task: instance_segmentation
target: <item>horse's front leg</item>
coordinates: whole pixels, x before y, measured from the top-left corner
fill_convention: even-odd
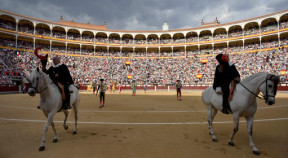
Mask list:
[[[39,149],[39,151],[41,151],[45,150],[45,145],[47,132],[50,125],[53,120],[53,118],[55,114],[56,113],[49,113],[48,116],[48,119],[44,127],[44,133]],[[46,115],[47,117],[47,114],[45,114]]]
[[[66,123],[69,112],[68,110],[65,110],[63,111],[65,115],[64,122],[63,126],[66,131],[68,129],[68,125],[67,127]]]
[[[235,135],[238,130],[239,126],[239,115],[236,113],[233,114],[233,119],[234,125],[233,132],[228,143],[230,146],[234,146],[235,145],[233,141]]]
[[[59,142],[58,141],[58,136],[54,123],[52,119],[51,125],[54,132],[53,143]]]
[[[212,125],[215,116],[217,113],[217,108],[216,110],[213,106],[212,108],[212,105],[208,105],[207,107],[208,113],[208,119],[209,129],[209,133],[212,137],[212,141],[216,142],[218,141],[215,134],[213,130],[213,123]]]
[[[75,119],[75,126],[73,132],[74,135],[77,134],[77,129],[78,115],[78,105],[76,105],[75,107],[74,105],[74,109],[75,117],[74,115]]]
[[[252,130],[253,126],[254,116],[248,116],[250,117],[245,117],[246,119],[247,125],[249,136],[250,146],[252,149],[254,154],[256,155],[260,155],[260,153],[256,147],[254,143],[252,135],[253,135],[253,128]]]

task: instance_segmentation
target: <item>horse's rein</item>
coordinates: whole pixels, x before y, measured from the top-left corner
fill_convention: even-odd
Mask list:
[[[261,93],[261,97],[260,97],[256,94],[250,90],[240,82],[238,83],[241,85],[248,91],[254,95],[258,98],[262,100],[264,100],[268,97],[275,97],[275,95],[273,96],[268,95],[267,92],[267,80],[271,80],[267,78],[270,76],[271,75],[267,75],[267,77],[260,85],[262,85],[265,81],[266,85],[266,93],[264,97]],[[276,94],[275,91],[274,94]]]
[[[246,86],[243,85],[241,82],[238,83],[241,85],[248,91],[253,94],[255,96],[260,99],[263,100],[266,98],[261,94],[261,97],[259,97],[259,96],[247,88]],[[263,81],[260,85],[262,85],[267,80]],[[262,98],[261,97],[262,97]]]
[[[38,88],[39,80],[37,83],[36,87],[34,87],[33,88],[32,83],[29,78],[25,77],[26,79],[26,80],[30,83],[28,84],[32,86],[28,86],[36,90],[37,93],[41,93],[45,91],[48,87],[46,84],[46,80],[44,78],[44,80],[46,87],[43,89],[39,91]],[[41,76],[41,75],[39,72],[40,76]],[[53,83],[52,81],[51,85]]]

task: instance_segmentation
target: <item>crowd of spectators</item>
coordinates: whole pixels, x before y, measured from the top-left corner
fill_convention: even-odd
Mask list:
[[[223,39],[227,38],[227,33],[209,34],[199,35],[199,39],[197,36],[190,36],[186,38],[171,39],[141,39],[121,38],[123,39],[117,38],[110,38],[103,36],[97,36],[85,34],[80,35],[80,33],[70,32],[67,33],[63,30],[52,30],[52,37],[57,38],[80,41],[81,40],[90,42],[94,42],[94,37],[96,43],[102,43],[121,44],[125,45],[126,44],[167,44],[188,43],[202,41],[212,41],[212,39],[216,40]],[[261,27],[257,26],[251,26],[243,31],[238,29],[233,30],[229,30],[228,37],[230,38],[234,37],[245,36],[267,32],[277,30],[278,26],[277,22],[273,23],[270,23],[267,25]],[[34,34],[34,28],[28,23],[18,24],[18,31],[31,34]],[[0,18],[0,27],[11,30],[16,30],[16,24],[10,21],[5,20]],[[35,31],[35,35],[50,36],[51,33],[49,29],[36,27]],[[284,20],[279,23],[279,29],[287,28],[288,24],[288,21]]]
[[[130,52],[122,49],[122,52],[111,49],[108,53],[105,49],[98,49],[93,53],[94,49],[89,48],[81,49],[81,54],[86,55],[96,55],[91,57],[87,57],[61,56],[62,62],[68,65],[73,77],[82,84],[89,84],[91,80],[98,80],[101,78],[129,84],[129,80],[126,75],[132,75],[134,79],[141,81],[147,81],[148,84],[171,84],[178,78],[182,80],[183,84],[191,84],[200,83],[211,84],[213,81],[215,68],[217,64],[214,56],[219,53],[230,53],[230,59],[235,64],[241,75],[242,79],[252,74],[259,72],[267,72],[279,75],[281,70],[286,70],[286,76],[281,78],[287,81],[288,63],[288,55],[287,50],[282,47],[288,45],[288,37],[282,36],[280,43],[280,49],[273,49],[269,51],[260,51],[260,48],[274,48],[279,46],[279,41],[274,39],[262,41],[260,46],[259,42],[253,43],[245,44],[244,51],[258,50],[252,53],[243,52],[243,46],[240,42],[239,45],[235,44],[227,48],[225,45],[214,48],[209,48],[198,50],[187,50],[185,58],[185,52],[180,50],[170,51],[159,50],[144,52]],[[33,48],[33,44],[28,41],[17,40],[18,48],[23,48],[24,51],[7,50],[3,48],[0,49],[1,56],[0,67],[1,73],[0,84],[6,83],[11,84],[11,81],[4,72],[11,72],[14,74],[29,74],[29,70],[39,66],[39,61],[32,52]],[[51,50],[52,54],[49,55],[49,61],[48,66],[52,65],[51,59],[54,55],[54,52],[66,53],[66,47],[56,45],[51,47],[47,44],[36,43],[36,47],[40,46],[44,52]],[[7,38],[0,38],[0,46],[15,47],[15,40]],[[80,54],[80,48],[67,47],[67,54]],[[209,61],[204,64],[201,62],[203,53],[211,55],[204,57]],[[130,66],[124,65],[127,60],[132,61]],[[202,77],[198,79],[195,74],[202,74]],[[128,59],[113,57],[132,57]],[[181,56],[183,58],[172,58]],[[144,57],[142,58],[133,58],[135,57]],[[160,58],[162,57],[170,57],[168,58]],[[234,54],[235,51],[239,53]]]
[[[244,51],[256,50],[260,49],[260,44],[256,43],[252,43],[250,44],[246,44],[244,48],[246,50]]]
[[[17,47],[21,49],[31,49],[29,50],[33,49],[33,45],[32,41],[25,41],[19,40],[17,43]]]
[[[0,46],[13,47],[17,46],[16,45],[16,43],[15,39],[7,38],[0,38]]]
[[[265,33],[263,32],[268,32],[277,30],[278,26],[278,25],[276,22],[275,24],[267,26],[264,26],[261,28],[261,32]]]
[[[50,37],[50,33],[51,33],[48,29],[38,28],[36,26],[35,34],[37,35],[46,36]]]
[[[269,48],[278,47],[279,45],[279,41],[277,40],[272,40],[270,41],[265,41],[267,42],[263,41],[261,43],[261,48]]]
[[[6,29],[14,31],[16,31],[16,24],[10,21],[4,20],[5,19],[0,19],[0,27]]]
[[[260,32],[260,30],[258,26],[257,26],[250,28],[244,31],[244,35],[247,36],[248,35],[259,34]]]
[[[83,40],[81,41],[93,42],[94,40],[94,36],[92,35],[82,34],[81,39]]]
[[[233,31],[229,32],[228,37],[231,38],[236,37],[243,36],[243,33],[241,29],[241,31],[239,30],[233,30],[235,31],[231,30]]]
[[[156,84],[160,85],[171,84],[177,79],[181,79],[183,84],[201,84],[199,83],[210,84],[213,82],[215,68],[218,62],[215,59],[215,55],[209,56],[204,58],[208,60],[204,65],[201,61],[204,57],[196,55],[185,58],[134,58],[130,59],[107,57],[104,58],[88,57],[61,56],[61,62],[65,63],[69,67],[71,74],[75,80],[82,84],[88,84],[93,80],[99,80],[100,78],[104,78],[109,81],[111,80],[119,82],[123,84],[129,84],[130,82],[126,75],[132,75],[133,79],[139,80],[139,84],[144,81],[151,85]],[[277,50],[274,50],[262,52],[250,53],[230,54],[230,59],[236,66],[240,73],[242,79],[243,79],[252,74],[259,72],[267,72],[280,75],[280,70],[288,70],[288,54],[286,49],[281,49]],[[10,67],[10,71],[29,74],[29,70],[35,68],[41,64],[32,52],[18,52],[8,53],[4,50],[1,50],[1,58],[4,63]],[[3,64],[0,65],[1,75],[1,82],[9,82],[2,73],[7,70]],[[49,57],[48,68],[52,63],[51,59],[54,55],[50,54]],[[131,61],[131,65],[124,65],[127,60]],[[202,77],[198,79],[195,74],[202,74]],[[286,76],[282,78],[282,81],[287,81],[287,73]],[[180,51],[175,53],[177,54],[184,53]]]
[[[188,37],[186,40],[187,43],[196,42],[198,42],[198,37],[190,36],[192,37]]]
[[[72,33],[67,33],[67,39],[70,40],[75,40],[80,41],[80,34],[78,33],[74,33],[70,32]]]
[[[288,26],[288,21],[283,21],[285,22],[281,22],[279,28],[282,29],[287,28]]]
[[[0,85],[16,85],[16,82],[13,82],[13,79],[19,81],[21,81],[23,74],[23,70],[19,67],[17,58],[17,54],[14,50],[1,48],[0,51]]]
[[[33,27],[32,27],[28,24],[22,24],[24,25],[19,25],[18,27],[18,31],[21,32],[22,32],[30,34],[34,34],[34,31]]]
[[[212,35],[205,35],[203,36],[199,36],[199,41],[212,41]]]
[[[57,38],[66,39],[66,33],[64,31],[60,31],[54,30],[52,32],[52,37]]]
[[[224,39],[227,38],[227,33],[223,33],[221,34],[215,34],[214,38],[213,36],[214,40]]]

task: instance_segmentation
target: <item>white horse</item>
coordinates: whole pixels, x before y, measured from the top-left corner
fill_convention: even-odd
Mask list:
[[[28,94],[35,97],[36,93],[40,93],[40,101],[39,105],[44,114],[48,119],[45,125],[44,130],[44,135],[41,142],[39,149],[39,151],[41,151],[45,150],[45,146],[46,136],[48,129],[51,123],[54,132],[53,143],[55,143],[59,140],[57,134],[53,120],[54,115],[59,111],[61,111],[62,103],[62,95],[58,88],[52,81],[48,75],[41,71],[40,72],[38,67],[36,70],[32,70],[28,79],[29,83],[30,81],[30,86],[28,90]],[[74,134],[78,133],[77,132],[78,108],[80,100],[79,92],[77,88],[75,86],[71,86],[70,85],[69,90],[74,92],[72,94],[71,92],[70,102],[74,110],[75,116],[75,127],[73,131],[73,135]],[[65,117],[63,126],[66,131],[69,128],[66,124],[67,116],[68,118],[69,111],[65,110],[63,110]]]
[[[279,82],[279,77],[271,74],[263,73],[258,73],[252,75],[248,77],[238,84],[237,84],[236,88],[234,92],[233,100],[229,102],[230,104],[231,110],[233,114],[234,127],[233,132],[228,143],[232,146],[234,146],[233,138],[238,130],[239,122],[239,117],[245,117],[247,124],[248,131],[249,135],[250,145],[255,155],[259,155],[260,154],[258,150],[254,144],[252,136],[252,128],[254,119],[254,115],[257,109],[257,105],[256,98],[260,92],[263,94],[263,99],[265,100],[266,104],[271,105],[275,103],[275,97],[277,90],[277,86]],[[222,111],[222,99],[223,101],[222,95],[217,94],[211,86],[203,91],[202,96],[203,102],[207,105],[208,116],[209,132],[212,136],[212,140],[217,143],[217,139],[214,133],[212,125],[213,120],[218,110]]]

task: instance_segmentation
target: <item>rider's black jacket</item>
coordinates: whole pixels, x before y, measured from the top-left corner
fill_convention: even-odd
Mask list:
[[[59,82],[64,85],[69,85],[74,83],[68,68],[65,64],[63,64],[53,67],[52,65],[48,70],[44,69],[43,68],[43,72],[44,72],[49,75],[49,76],[53,81],[54,82]],[[58,74],[58,78],[57,76],[56,74]]]

